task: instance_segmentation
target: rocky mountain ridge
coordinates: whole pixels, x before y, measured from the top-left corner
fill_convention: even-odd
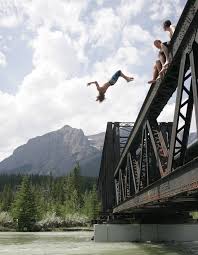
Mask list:
[[[0,162],[0,172],[13,173],[43,174],[49,174],[51,173],[56,176],[67,174],[78,162],[81,167],[82,175],[91,176],[98,176],[100,161],[104,138],[104,133],[88,136],[85,135],[82,129],[76,129],[67,125],[60,129],[31,139],[25,144],[16,148],[11,156]]]

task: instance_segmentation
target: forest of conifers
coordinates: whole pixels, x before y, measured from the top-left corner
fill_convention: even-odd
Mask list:
[[[0,225],[16,227],[19,231],[45,230],[51,227],[81,226],[85,226],[93,219],[97,218],[100,208],[100,202],[98,201],[96,189],[96,178],[90,177],[82,177],[80,174],[80,167],[76,166],[70,173],[69,175],[60,177],[33,175],[28,176],[20,175],[8,175],[4,174],[0,176]]]

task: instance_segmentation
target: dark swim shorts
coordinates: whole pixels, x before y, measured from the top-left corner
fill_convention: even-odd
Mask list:
[[[116,72],[112,77],[109,82],[112,87],[115,83],[116,83],[118,79],[121,75],[121,71],[120,70]]]
[[[166,42],[163,42],[163,45],[167,47],[169,50],[170,46],[170,41]]]

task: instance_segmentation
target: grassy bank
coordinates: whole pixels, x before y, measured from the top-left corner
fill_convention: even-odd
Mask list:
[[[68,214],[63,217],[57,216],[55,212],[47,212],[43,219],[35,223],[34,226],[33,231],[92,231],[93,229],[90,222],[89,218],[87,216],[78,214]],[[0,212],[0,231],[16,231],[17,229],[17,220],[14,220],[11,215],[7,212]]]

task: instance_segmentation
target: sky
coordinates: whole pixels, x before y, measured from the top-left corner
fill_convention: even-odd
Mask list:
[[[65,0],[0,0],[0,124],[0,160],[10,155],[16,147],[27,142],[31,138],[60,128],[66,125],[83,129],[86,135],[94,134],[105,131],[107,121],[135,121],[150,86],[146,82],[151,78],[153,64],[157,57],[157,52],[153,45],[154,39],[169,40],[168,35],[162,30],[162,22],[169,18],[176,25],[185,4],[185,0]],[[95,101],[97,94],[95,86],[87,87],[87,82],[97,80],[101,85],[109,80],[113,74],[117,70],[135,78],[134,82],[126,83],[121,77],[115,86],[109,88],[104,102],[100,104]],[[174,104],[170,102],[160,117],[164,121],[172,121]]]

